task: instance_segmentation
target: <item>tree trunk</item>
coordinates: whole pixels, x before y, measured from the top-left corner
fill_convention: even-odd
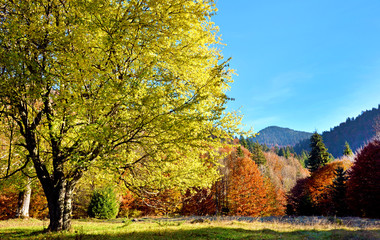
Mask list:
[[[24,190],[19,193],[18,203],[18,207],[16,215],[16,217],[21,218],[29,218],[29,216],[30,202],[32,189],[31,188],[31,182],[29,178],[28,178],[26,186]]]
[[[49,231],[53,231],[55,232],[64,230],[68,230],[71,228],[72,210],[72,199],[74,186],[66,180],[62,180],[64,181],[59,182],[56,186],[49,191],[45,191],[48,203],[49,211],[50,223],[48,229]]]

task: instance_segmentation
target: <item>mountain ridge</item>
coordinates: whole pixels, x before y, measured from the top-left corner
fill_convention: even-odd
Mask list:
[[[354,152],[362,147],[376,135],[376,131],[374,126],[377,122],[378,127],[377,131],[380,131],[380,103],[377,108],[374,108],[364,111],[356,117],[348,117],[345,122],[343,122],[327,131],[325,131],[321,134],[324,142],[329,152],[335,157],[339,157],[343,155],[344,144],[347,141]],[[301,154],[302,150],[310,151],[310,138],[313,133],[295,130],[286,127],[270,126],[259,131],[259,133],[255,138],[251,138],[251,141],[256,141],[261,144],[265,144],[270,147],[276,146],[281,147],[289,146],[294,147],[294,149],[297,154]]]
[[[257,136],[250,140],[257,141],[261,144],[265,144],[269,146],[277,146],[281,147],[288,146],[293,146],[297,144],[299,142],[310,137],[313,134],[307,132],[294,130],[289,128],[282,127],[276,126],[269,126],[259,131]]]

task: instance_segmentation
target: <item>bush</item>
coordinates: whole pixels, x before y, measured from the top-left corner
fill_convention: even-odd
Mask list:
[[[116,195],[114,191],[111,187],[108,187],[103,189],[95,191],[92,195],[90,204],[88,209],[88,213],[90,217],[98,218],[103,219],[111,219],[116,217],[118,213],[119,209],[119,203],[117,199]]]

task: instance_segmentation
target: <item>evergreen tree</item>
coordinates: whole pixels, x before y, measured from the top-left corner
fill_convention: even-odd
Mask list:
[[[353,153],[347,141],[346,140],[343,153],[345,156],[349,156],[353,154]]]
[[[285,154],[285,149],[284,148],[280,148],[278,155],[281,156],[285,157],[286,153]]]
[[[238,146],[237,151],[238,158],[239,157],[244,157],[244,153],[241,148],[241,146]]]
[[[261,165],[266,163],[266,159],[259,143],[254,143],[253,145],[253,149],[251,157],[253,161],[254,160],[257,165]]]
[[[88,213],[90,217],[104,219],[110,219],[115,218],[118,213],[119,209],[119,203],[117,199],[117,197],[114,191],[111,187],[107,187],[107,188],[95,191],[92,195],[90,204],[88,209]]]
[[[319,168],[323,166],[330,161],[330,154],[328,153],[324,143],[323,144],[322,136],[316,132],[315,132],[310,139],[310,144],[311,150],[310,155],[308,161],[308,167],[312,173],[313,172],[315,171]]]
[[[308,166],[308,161],[309,155],[307,151],[303,150],[302,150],[300,158],[300,161],[303,166],[304,167]]]
[[[335,210],[335,214],[338,216],[345,216],[347,213],[346,194],[347,186],[346,188],[346,183],[348,179],[347,172],[341,167],[339,167],[335,170],[334,175],[335,173],[335,178],[332,185],[332,198]]]
[[[249,151],[252,152],[253,151],[254,143],[254,142],[248,139],[247,139]]]
[[[291,153],[288,146],[287,148],[286,146],[285,154],[285,158],[288,159],[290,157]]]
[[[264,143],[262,146],[262,150],[266,152],[269,152],[270,150],[268,146]]]
[[[275,152],[278,156],[279,155],[279,151],[280,151],[278,146],[275,146],[273,152],[274,150],[274,154]]]
[[[316,209],[316,207],[315,207],[312,199],[309,193],[306,193],[306,194],[302,196],[298,204],[297,212],[297,216],[298,215],[312,216],[315,215]]]
[[[239,140],[240,145],[247,149],[248,149],[248,144],[245,138],[244,138],[241,134]]]
[[[295,151],[293,147],[291,146],[287,146],[288,150],[289,148],[290,153],[295,153]]]

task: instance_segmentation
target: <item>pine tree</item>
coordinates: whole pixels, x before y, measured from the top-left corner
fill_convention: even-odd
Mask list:
[[[254,142],[247,138],[248,149],[251,153],[253,150]]]
[[[300,161],[303,166],[304,167],[308,166],[308,162],[309,156],[308,152],[304,150],[302,150],[300,158]]]
[[[323,144],[322,136],[316,132],[311,136],[310,140],[310,144],[311,150],[310,155],[308,161],[308,167],[312,173],[329,162],[330,158],[329,153],[328,153],[324,143]]]
[[[277,155],[279,155],[279,151],[280,151],[278,146],[275,146],[273,150]]]
[[[281,156],[285,157],[286,153],[284,148],[280,148],[278,155]]]
[[[262,146],[262,150],[266,152],[269,152],[270,150],[268,146],[264,143]]]
[[[248,149],[248,144],[245,138],[244,138],[241,134],[239,140],[240,145],[247,149]]]
[[[343,154],[346,156],[351,156],[353,153],[347,141],[345,143]]]
[[[107,188],[95,191],[94,192],[91,198],[91,201],[88,209],[88,213],[90,217],[102,219],[111,219],[115,218],[118,213],[119,209],[119,202],[113,188],[109,187],[107,187]]]
[[[241,148],[241,146],[238,146],[237,151],[238,158],[239,157],[244,157],[244,153]]]
[[[289,147],[286,147],[285,154],[285,158],[288,159],[289,159],[289,158],[291,154],[290,149],[289,151]]]
[[[347,173],[342,167],[338,167],[335,171],[334,173],[336,177],[333,181],[332,188],[332,199],[334,206],[335,210],[335,214],[338,216],[345,216],[347,213],[346,195],[347,189],[346,183],[348,179]]]
[[[266,159],[259,143],[257,143],[257,142],[253,144],[253,149],[251,157],[253,161],[254,160],[257,165],[261,165],[266,163]]]

